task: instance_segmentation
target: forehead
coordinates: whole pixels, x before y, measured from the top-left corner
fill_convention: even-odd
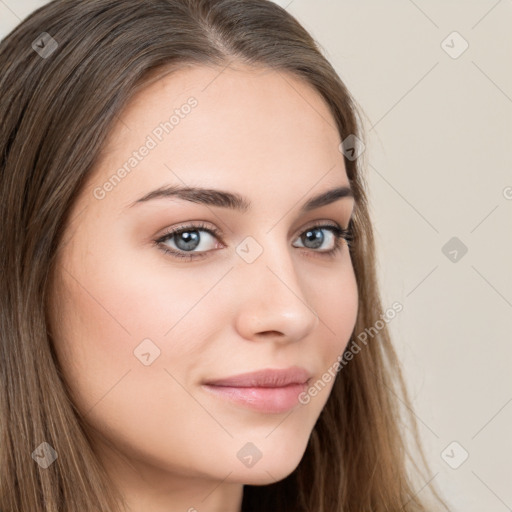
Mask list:
[[[124,166],[123,180],[110,195],[128,203],[149,188],[171,183],[232,188],[234,183],[245,189],[246,196],[264,181],[268,187],[282,188],[285,184],[301,195],[321,179],[325,179],[325,186],[348,184],[342,155],[339,149],[340,137],[333,117],[325,101],[311,85],[285,71],[237,65],[233,67],[217,68],[202,66],[189,66],[170,73],[138,91],[121,113],[108,138],[94,177],[94,185],[102,184]],[[152,148],[136,161],[134,154],[144,146]]]

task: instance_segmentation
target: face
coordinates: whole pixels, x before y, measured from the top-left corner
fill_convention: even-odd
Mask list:
[[[349,186],[335,123],[325,102],[313,88],[286,73],[240,66],[223,70],[203,67],[186,67],[141,89],[119,117],[99,162],[74,205],[58,258],[51,328],[56,351],[66,381],[107,462],[116,450],[141,472],[145,470],[187,479],[225,480],[232,483],[265,484],[282,479],[294,470],[304,453],[312,430],[335,382],[324,377],[347,345],[356,321],[358,294],[348,245],[337,229],[347,228],[354,206],[353,198],[342,193],[304,207],[311,199],[331,190]],[[299,394],[323,378],[323,387],[305,400]],[[262,370],[286,370],[280,373],[225,379]],[[180,187],[211,189],[207,192],[176,192]]]

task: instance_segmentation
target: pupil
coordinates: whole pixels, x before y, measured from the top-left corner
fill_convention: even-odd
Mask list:
[[[312,243],[312,245],[307,246],[303,239],[304,246],[305,245],[310,248],[317,248],[321,246],[323,242],[324,238],[324,236],[323,232],[319,229],[317,228],[313,228],[315,229],[309,230],[305,233],[305,237],[307,241]]]
[[[177,235],[177,239],[176,244],[178,248],[185,251],[194,249],[198,246],[200,239],[199,235],[197,230],[193,231],[184,231]]]

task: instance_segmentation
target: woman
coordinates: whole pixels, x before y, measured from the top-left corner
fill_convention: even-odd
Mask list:
[[[438,510],[443,503],[434,490],[431,503],[419,490],[429,477],[409,474],[396,392],[409,403],[386,324],[402,308],[398,302],[384,312],[377,287],[373,237],[359,156],[363,147],[354,101],[309,34],[285,10],[266,0],[89,0],[57,0],[37,10],[1,42],[0,53],[2,287],[0,509],[11,511],[340,511]],[[420,445],[415,454],[427,468]]]

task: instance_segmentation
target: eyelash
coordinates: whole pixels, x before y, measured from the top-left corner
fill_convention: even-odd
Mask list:
[[[153,242],[161,250],[172,257],[182,260],[190,261],[206,257],[210,251],[194,252],[187,253],[174,250],[165,245],[164,242],[170,239],[174,236],[189,231],[204,231],[218,239],[221,239],[221,232],[216,228],[207,227],[203,222],[197,222],[199,223],[186,225],[171,229]],[[326,257],[333,257],[337,255],[342,248],[342,240],[343,238],[346,242],[350,251],[354,239],[352,225],[350,221],[348,229],[341,228],[339,225],[320,223],[310,226],[303,231],[301,235],[310,230],[317,229],[326,229],[331,230],[335,238],[335,247],[327,251],[318,251],[309,249]],[[308,249],[302,247],[300,249]]]

